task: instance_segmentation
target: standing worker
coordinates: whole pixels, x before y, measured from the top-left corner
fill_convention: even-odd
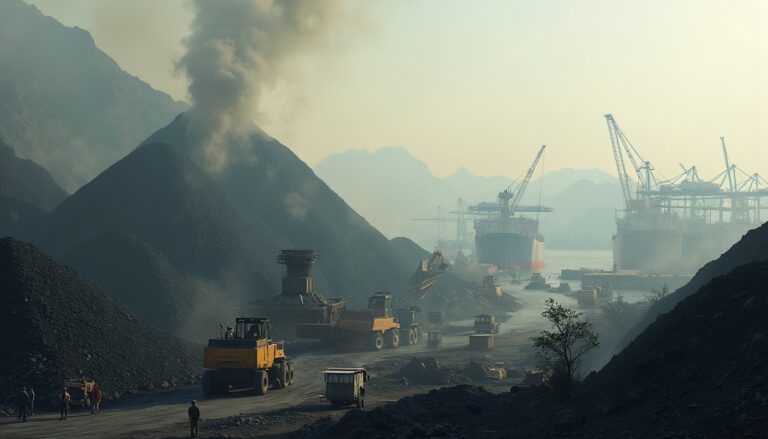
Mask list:
[[[27,420],[27,412],[29,401],[29,396],[27,392],[26,393],[26,388],[22,387],[17,397],[18,418],[24,422],[28,421]]]
[[[91,414],[98,414],[100,409],[100,404],[104,395],[98,386],[94,384],[93,388],[89,395],[91,402]]]
[[[60,395],[60,420],[66,420],[68,416],[69,407],[71,399],[71,396],[66,387],[64,387]]]
[[[28,388],[29,406],[29,410],[28,415],[30,416],[34,416],[35,414],[35,400],[36,396],[33,388],[31,386]]]
[[[192,399],[191,404],[188,410],[188,414],[190,422],[190,433],[192,438],[197,437],[198,433],[198,425],[200,418],[200,410],[196,405],[196,401]]]

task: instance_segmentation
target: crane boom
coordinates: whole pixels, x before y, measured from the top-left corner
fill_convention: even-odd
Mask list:
[[[542,145],[535,158],[528,170],[525,176],[521,182],[514,196],[510,205],[510,215],[512,215],[516,212],[523,195],[532,176],[544,152],[546,145]]]
[[[620,144],[619,142],[620,130],[612,114],[604,114],[608,126],[609,132],[619,179],[626,208],[629,209],[631,206],[631,202],[632,198],[629,183],[629,178],[626,169]]]
[[[720,137],[722,149],[723,151],[726,167],[727,176],[729,185],[729,189],[731,192],[735,192],[736,188],[735,178],[729,159],[727,152],[726,143],[725,145],[724,137]]]

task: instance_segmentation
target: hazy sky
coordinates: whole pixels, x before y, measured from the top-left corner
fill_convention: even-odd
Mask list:
[[[540,144],[548,144],[545,169],[597,167],[616,174],[603,113],[612,112],[630,139],[665,177],[679,173],[678,163],[697,164],[702,175],[714,176],[723,166],[718,136],[726,136],[732,161],[749,171],[768,172],[768,1],[759,0],[589,0],[483,1],[433,0],[370,2],[350,1],[349,15],[334,37],[334,46],[298,55],[293,73],[274,90],[267,91],[254,120],[312,166],[328,154],[352,148],[375,148],[401,145],[426,162],[437,175],[448,175],[462,165],[479,174],[517,176],[526,167]],[[174,61],[184,53],[180,42],[188,33],[193,10],[182,0],[68,0],[29,0],[66,25],[83,27],[93,34],[97,44],[129,72],[180,99],[186,99],[186,78],[174,73]]]

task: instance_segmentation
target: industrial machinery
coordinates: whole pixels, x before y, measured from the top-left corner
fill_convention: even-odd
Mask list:
[[[500,298],[503,292],[501,284],[498,283],[496,276],[492,275],[485,275],[482,281],[482,284],[478,291],[482,296],[490,298]]]
[[[315,290],[311,271],[312,267],[319,255],[315,250],[299,250],[291,249],[281,251],[277,258],[277,263],[285,266],[285,272],[282,282],[281,294],[270,299],[264,306],[264,311],[274,322],[273,330],[283,339],[289,339],[295,337],[296,325],[300,323],[322,323],[336,321],[347,303],[344,298],[326,298]]]
[[[400,343],[404,345],[413,345],[419,343],[422,336],[419,321],[420,310],[416,307],[406,307],[396,310],[396,316],[397,320],[400,325]]]
[[[423,299],[434,284],[444,273],[453,269],[444,259],[441,251],[435,250],[430,259],[425,259],[419,262],[416,272],[409,277],[409,286],[411,290],[419,299]]]
[[[474,325],[474,329],[477,334],[497,334],[499,331],[499,323],[495,316],[491,315],[483,314],[475,317]]]
[[[325,397],[332,405],[335,408],[351,404],[356,404],[358,408],[364,408],[365,392],[365,384],[369,379],[367,372],[364,368],[333,368],[323,372],[325,385]]]
[[[543,276],[538,272],[534,272],[531,276],[530,282],[523,288],[526,290],[533,290],[548,291],[551,289],[551,285],[548,284]]]
[[[269,387],[276,388],[283,388],[293,383],[294,365],[286,356],[283,342],[273,342],[270,337],[271,326],[269,318],[259,317],[237,317],[234,328],[230,328],[218,339],[210,339],[204,350],[204,372],[202,380],[202,391],[207,396],[226,392],[232,388],[254,388],[257,394],[262,395],[266,393]]]
[[[369,298],[368,309],[364,310],[356,310],[344,309],[337,320],[326,323],[302,323],[297,326],[297,334],[299,338],[319,339],[331,342],[357,344],[365,345],[377,351],[384,347],[397,348],[400,344],[400,330],[401,326],[394,315],[392,307],[392,295],[387,292],[378,292]]]

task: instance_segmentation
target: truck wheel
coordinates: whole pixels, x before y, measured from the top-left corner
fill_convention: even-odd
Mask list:
[[[381,332],[375,332],[372,336],[372,348],[377,351],[382,349],[384,345],[384,340]]]
[[[394,329],[387,331],[386,344],[387,347],[391,348],[395,348],[399,347],[400,344],[399,331],[395,329]]]
[[[215,372],[208,370],[203,373],[202,382],[202,387],[203,395],[206,397],[212,396],[216,394],[218,389],[215,380]]]
[[[420,337],[421,335],[418,327],[415,327],[412,331],[414,335],[414,344],[418,344],[420,340]]]
[[[294,379],[294,364],[291,362],[288,363],[288,379],[287,384],[290,385],[293,383]]]
[[[287,387],[290,383],[290,367],[288,363],[283,363],[281,369],[281,380],[282,388],[283,388]]]
[[[269,385],[269,379],[267,371],[263,370],[260,370],[255,373],[254,378],[254,382],[253,384],[255,388],[258,395],[263,395],[267,393]]]
[[[416,344],[416,335],[415,330],[410,330],[408,334],[407,343],[405,344],[412,345]]]

